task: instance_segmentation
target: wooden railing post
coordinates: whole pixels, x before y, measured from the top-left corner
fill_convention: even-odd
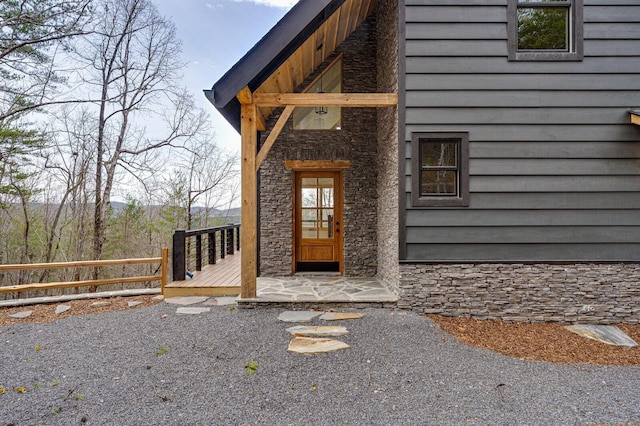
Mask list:
[[[201,271],[202,269],[202,236],[203,235],[200,234],[196,235],[196,271]]]
[[[186,265],[185,258],[185,230],[175,230],[173,237],[172,264],[172,271],[173,281],[181,281],[185,280]]]
[[[224,229],[220,232],[221,241],[220,246],[220,258],[223,259],[225,258],[226,252],[226,243],[227,245],[226,238],[226,233]]]
[[[215,253],[216,247],[215,232],[210,232],[206,235],[208,235],[208,262],[211,266],[212,265],[216,263]]]
[[[161,266],[161,294],[164,294],[164,289],[167,283],[168,269],[168,249],[167,247],[163,247],[161,257],[162,257]]]
[[[233,225],[234,224],[230,223],[230,228],[226,231],[228,236],[227,241],[227,254],[233,255],[235,251],[235,245],[234,230]]]

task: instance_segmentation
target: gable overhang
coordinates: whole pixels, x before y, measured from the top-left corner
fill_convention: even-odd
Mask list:
[[[258,252],[257,247],[258,226],[257,213],[258,208],[257,175],[261,165],[293,111],[297,107],[320,106],[350,108],[377,108],[396,107],[398,100],[397,93],[294,93],[296,89],[334,53],[339,45],[376,9],[376,0],[300,0],[287,15],[209,90],[204,94],[225,118],[241,134],[241,247],[241,299],[252,299],[256,297]],[[258,145],[258,132],[265,129],[266,118],[277,108],[284,108],[263,144]]]
[[[350,34],[375,10],[377,0],[300,0],[257,44],[208,90],[204,91],[206,97],[234,128],[240,133],[241,127],[241,105],[237,97],[238,93],[246,87],[252,93],[292,93],[319,65],[323,63]],[[264,130],[264,121],[273,110],[273,107],[262,107],[257,112],[258,130]]]

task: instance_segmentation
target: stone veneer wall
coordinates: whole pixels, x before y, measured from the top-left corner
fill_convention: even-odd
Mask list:
[[[351,160],[351,168],[344,170],[344,223],[342,228],[344,233],[344,270],[346,276],[375,276],[377,268],[377,193],[376,189],[378,161],[377,148],[376,110],[372,108],[342,108],[342,131],[294,131],[291,117],[262,165],[259,174],[259,199],[260,241],[259,268],[261,276],[291,275],[292,269],[292,172],[284,167],[285,160]],[[343,53],[343,92],[376,92],[376,17],[371,16],[341,44],[333,55],[306,79],[296,91],[301,92],[339,53]],[[267,119],[267,129],[272,128],[282,111],[278,111]],[[260,143],[264,143],[269,132],[262,132]]]
[[[640,324],[640,265],[636,264],[430,264],[402,264],[399,307],[422,313],[434,313],[450,316],[470,316],[480,319],[500,319],[510,321],[608,324],[617,323]]]
[[[378,199],[377,213],[378,253],[378,278],[397,292],[400,278],[399,272],[398,253],[399,242],[398,203],[398,145],[399,141],[398,114],[398,108],[379,108],[377,112],[378,130],[378,183],[377,187]],[[379,0],[377,14],[377,48],[377,69],[378,93],[398,93],[398,5],[397,0]]]

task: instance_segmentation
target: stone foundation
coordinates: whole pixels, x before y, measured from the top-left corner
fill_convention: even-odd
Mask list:
[[[431,313],[449,316],[463,316],[481,319],[496,319],[518,322],[544,322],[606,324],[622,323],[631,324],[640,324],[640,264],[413,264],[401,264],[400,269],[401,276],[398,307],[426,314]]]

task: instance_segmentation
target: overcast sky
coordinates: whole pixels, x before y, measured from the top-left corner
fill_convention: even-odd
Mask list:
[[[177,28],[177,33],[183,44],[183,59],[190,64],[184,71],[184,83],[196,99],[198,105],[210,113],[216,133],[216,140],[219,146],[235,151],[240,151],[240,138],[237,133],[204,97],[203,90],[208,89],[274,26],[298,0],[153,0],[162,15],[171,18]]]

